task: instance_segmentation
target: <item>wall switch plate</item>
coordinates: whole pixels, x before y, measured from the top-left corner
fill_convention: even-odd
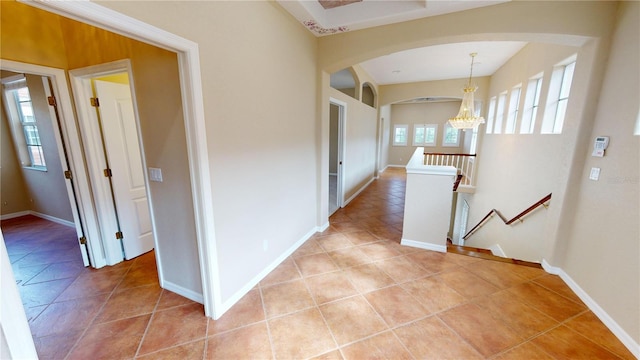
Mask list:
[[[600,172],[600,168],[594,168],[596,167],[592,168],[591,169],[589,179],[592,180],[597,181],[599,178]]]
[[[152,167],[148,168],[149,174],[149,181],[159,182],[163,182],[162,171],[160,168],[150,168]]]

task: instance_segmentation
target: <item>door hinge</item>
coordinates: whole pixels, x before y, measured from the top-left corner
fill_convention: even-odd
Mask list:
[[[111,169],[108,168],[103,170],[105,178],[106,177],[112,177],[112,173]]]
[[[90,97],[91,106],[95,107],[99,107],[100,106],[99,101],[100,100],[96,97],[92,97],[91,99]]]
[[[54,96],[49,96],[48,98],[47,96],[48,103],[50,106],[54,106],[55,107],[57,105],[56,100]]]
[[[119,231],[115,233],[116,239],[123,239],[123,233],[120,231]]]
[[[84,237],[80,237],[79,240],[80,244],[84,245],[88,242],[87,241],[86,237],[82,236]]]
[[[65,172],[64,170],[64,175],[65,179],[72,179],[72,174],[70,170],[66,170]]]

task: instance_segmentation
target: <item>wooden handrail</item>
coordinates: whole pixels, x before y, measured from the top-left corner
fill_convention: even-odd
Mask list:
[[[424,152],[424,155],[435,155],[439,156],[446,155],[465,156],[469,156],[474,157],[476,156],[476,154],[472,154],[458,153],[460,154],[452,153],[436,153]]]
[[[493,213],[497,214],[506,225],[509,225],[518,220],[525,216],[529,213],[545,203],[551,199],[552,194],[550,193],[517,215],[513,219],[507,220],[497,209],[493,209],[468,232],[463,237],[464,241],[477,230]]]

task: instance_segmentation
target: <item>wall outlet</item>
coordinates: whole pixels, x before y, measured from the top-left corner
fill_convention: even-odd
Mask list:
[[[268,251],[269,243],[270,242],[266,239],[264,239],[263,242],[263,250],[264,252]]]

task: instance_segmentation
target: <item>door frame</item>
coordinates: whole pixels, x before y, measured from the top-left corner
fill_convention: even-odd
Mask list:
[[[347,103],[337,99],[330,97],[329,101],[330,105],[334,105],[338,107],[338,130],[337,173],[337,205],[338,209],[343,208],[344,204],[344,157],[346,142],[345,142]]]
[[[210,167],[203,97],[198,44],[192,41],[89,1],[70,2],[66,1],[31,0],[17,0],[22,3],[116,33],[126,37],[177,53],[182,98],[192,194],[192,199],[194,206],[195,225],[203,293],[203,303],[206,316],[218,319],[226,309],[222,304],[219,275],[217,264],[217,247],[214,222]]]
[[[130,60],[126,59],[70,70],[69,77],[78,114],[78,121],[81,129],[80,136],[84,145],[86,161],[89,166],[86,170],[91,183],[95,200],[95,209],[97,218],[102,220],[100,230],[102,234],[105,261],[109,265],[117,264],[125,259],[121,241],[114,241],[115,234],[118,230],[115,214],[118,209],[115,208],[110,185],[104,179],[101,169],[106,168],[101,132],[97,114],[94,108],[89,104],[89,99],[94,96],[92,82],[94,78],[121,73],[127,73],[128,77],[132,104],[134,111],[136,131],[143,169],[147,167],[137,105],[134,80]],[[156,232],[156,225],[153,212],[150,213],[160,284],[165,283],[159,254],[161,250],[157,245]],[[151,209],[151,196],[147,171],[144,171],[145,192]]]
[[[58,114],[51,117],[56,145],[63,170],[70,170],[72,175],[71,181],[64,181],[71,206],[76,232],[80,237],[83,233],[83,228],[81,224],[84,224],[85,237],[89,239],[100,239],[99,224],[94,212],[90,185],[85,175],[86,171],[81,144],[78,137],[72,135],[79,133],[76,123],[70,95],[64,70],[42,66],[2,59],[0,65],[2,69],[15,72],[27,73],[49,78],[57,102]],[[89,258],[94,267],[101,267],[105,265],[101,241],[87,242],[88,247],[80,246],[84,264],[88,265]],[[72,182],[76,189],[74,197]],[[68,164],[63,163],[66,156]],[[45,94],[49,91],[45,86]],[[67,151],[65,157],[64,144]]]

